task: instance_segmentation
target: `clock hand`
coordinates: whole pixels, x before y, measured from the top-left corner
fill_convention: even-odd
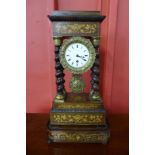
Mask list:
[[[80,56],[77,54],[76,57],[78,57],[85,61],[87,60],[83,58],[85,58],[86,57]]]
[[[79,56],[77,53],[76,57],[80,57],[82,56]]]
[[[76,57],[85,58],[85,56],[79,56],[77,53]]]
[[[81,59],[85,61],[87,60],[85,59]]]

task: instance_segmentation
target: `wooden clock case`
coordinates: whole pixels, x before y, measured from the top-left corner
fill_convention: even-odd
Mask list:
[[[108,126],[106,111],[103,105],[103,101],[99,93],[99,42],[100,38],[99,34],[100,30],[100,24],[106,17],[101,15],[98,11],[53,11],[51,15],[47,16],[52,23],[52,35],[55,45],[55,59],[56,63],[55,67],[56,71],[56,76],[57,94],[52,104],[52,107],[50,113],[50,117],[48,125],[48,135],[49,143],[54,142],[59,142],[90,143],[107,143],[110,137],[109,124]],[[60,61],[59,53],[63,42],[63,38],[70,38],[72,37],[84,37],[90,39],[95,49],[96,55],[95,61],[91,69],[91,89],[89,93],[70,93],[66,92],[64,85],[65,82],[64,77],[64,69]]]

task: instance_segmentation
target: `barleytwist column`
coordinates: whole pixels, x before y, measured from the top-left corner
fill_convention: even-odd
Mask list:
[[[99,37],[93,37],[92,40],[92,42],[96,52],[96,57],[93,67],[91,69],[92,73],[91,74],[91,79],[92,77],[91,84],[90,99],[96,101],[101,101],[101,98],[99,92],[99,50],[98,52],[99,48]]]
[[[60,103],[64,102],[65,96],[66,92],[65,94],[65,90],[64,83],[65,83],[64,76],[65,74],[63,72],[64,69],[61,64],[59,58],[59,51],[61,44],[61,38],[59,37],[53,37],[55,45],[55,59],[56,65],[55,63],[56,75],[56,80],[57,90],[57,94],[54,100],[56,103]]]

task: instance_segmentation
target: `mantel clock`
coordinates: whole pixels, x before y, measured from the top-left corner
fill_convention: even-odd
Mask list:
[[[110,135],[105,108],[103,106],[103,102],[99,92],[99,46],[100,36],[99,38],[100,23],[104,20],[105,16],[100,15],[99,11],[53,11],[51,15],[48,16],[49,20],[53,23],[53,29],[52,34],[55,45],[55,59],[56,63],[55,67],[56,71],[56,77],[57,93],[54,99],[50,113],[50,118],[48,126],[48,136],[49,142],[63,142],[86,143],[107,143]],[[82,78],[82,74],[91,69],[91,87],[89,93],[84,93],[85,82]],[[70,84],[71,92],[66,92],[64,84],[65,83],[64,76],[64,68],[72,73],[72,78]]]

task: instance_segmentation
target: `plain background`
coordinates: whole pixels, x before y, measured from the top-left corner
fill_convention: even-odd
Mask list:
[[[42,113],[49,112],[51,105],[52,101],[56,94],[55,74],[54,47],[51,33],[52,25],[46,16],[54,10],[96,10],[101,12],[101,14],[106,15],[106,19],[102,22],[101,26],[100,57],[100,93],[103,98],[105,106],[109,113],[128,113],[129,107],[128,108],[129,100],[129,93],[128,80],[129,76],[128,57],[128,46],[129,42],[128,27],[129,26],[128,17],[129,10],[128,9],[128,0],[80,0],[76,1],[70,0],[60,0],[56,1],[50,0],[27,0],[26,8],[27,12],[26,22],[27,29],[26,33],[27,37],[26,46],[26,79],[27,77],[26,89],[27,113]],[[90,71],[84,74],[84,77],[86,85],[85,92],[89,92],[90,86]],[[66,81],[65,85],[67,91],[70,91],[69,87],[69,83],[71,76],[70,72],[65,72],[65,77]]]

